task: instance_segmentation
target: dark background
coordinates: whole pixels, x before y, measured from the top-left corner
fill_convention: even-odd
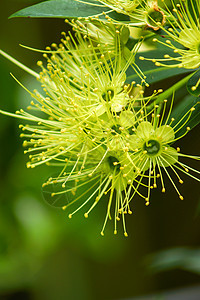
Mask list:
[[[79,299],[84,300],[121,299],[199,284],[199,270],[197,266],[200,262],[199,254],[194,262],[195,270],[188,271],[187,258],[173,270],[173,262],[179,260],[179,255],[171,256],[172,264],[168,271],[158,272],[156,267],[152,268],[153,254],[166,249],[179,247],[193,249],[200,247],[200,220],[198,207],[200,198],[199,183],[192,179],[183,175],[184,183],[181,187],[181,192],[186,200],[180,201],[170,182],[166,179],[167,190],[165,194],[161,193],[160,189],[152,191],[152,198],[150,206],[146,207],[143,200],[136,197],[132,202],[133,215],[127,217],[127,224],[129,237],[125,238],[121,232],[114,237],[112,224],[108,224],[104,237],[99,236],[105,213],[105,206],[102,202],[91,214],[87,221],[83,216],[84,211],[80,211],[71,221],[67,217],[67,213],[50,207],[43,200],[41,192],[41,185],[54,171],[46,166],[42,166],[35,169],[26,169],[26,163],[28,159],[23,153],[22,141],[19,137],[20,131],[18,127],[20,121],[0,115],[0,299],[46,299],[50,300],[59,299]],[[59,42],[61,36],[60,32],[68,29],[62,19],[8,19],[9,15],[18,10],[39,1],[0,0],[0,48],[37,72],[36,61],[42,58],[42,54],[22,48],[19,44],[41,49],[53,42]],[[0,57],[0,108],[12,112],[19,108],[28,106],[31,100],[29,94],[20,87],[11,76],[10,72],[27,87],[31,90],[39,86],[36,80],[2,57]],[[200,154],[199,128],[195,128],[183,139],[178,144],[184,153],[195,155]],[[200,170],[200,162],[189,160],[189,165]]]

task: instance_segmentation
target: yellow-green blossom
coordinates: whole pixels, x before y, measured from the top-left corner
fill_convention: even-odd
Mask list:
[[[122,55],[123,55],[123,51],[125,51],[125,46],[127,42],[130,35],[130,32],[128,26],[122,25],[118,25],[114,24],[112,20],[103,21],[96,17],[97,18],[79,18],[76,20],[69,21],[68,19],[64,21],[69,24],[73,27],[73,30],[78,31],[84,35],[85,36],[90,37],[91,41],[92,39],[94,43],[98,44],[99,43],[104,45],[106,44],[107,49],[114,51],[116,49],[116,45],[121,48]],[[116,35],[116,30],[118,33],[118,35]]]
[[[165,31],[166,35],[166,40],[154,38],[153,41],[166,45],[169,48],[174,51],[175,55],[170,54],[166,53],[163,59],[152,59],[156,66],[165,66],[174,68],[177,67],[181,67],[189,69],[194,69],[200,67],[200,2],[192,0],[191,1],[185,0],[179,0],[179,2],[171,0],[173,7],[172,11],[166,7],[168,10],[169,15],[166,19],[171,26],[167,29],[161,26],[160,27]]]
[[[123,57],[121,40],[119,27],[112,31],[113,37],[108,43],[103,41],[102,28],[99,33],[92,34],[95,25],[87,26],[81,29],[78,27],[74,26],[75,35],[63,33],[62,43],[58,45],[54,44],[47,48],[43,56],[47,61],[46,65],[40,60],[37,65],[42,68],[39,74],[29,71],[33,75],[40,81],[43,93],[37,91],[29,92],[33,99],[28,107],[28,111],[20,110],[13,114],[0,111],[0,112],[26,121],[25,125],[18,126],[23,130],[21,136],[24,140],[25,153],[29,155],[29,161],[27,167],[34,168],[42,164],[59,168],[58,174],[49,178],[43,185],[45,197],[53,204],[60,203],[64,210],[67,210],[70,218],[77,212],[84,207],[84,215],[86,219],[95,206],[107,195],[107,207],[101,232],[103,236],[108,219],[114,218],[114,233],[117,234],[117,221],[122,220],[124,235],[128,236],[124,217],[127,213],[131,214],[130,203],[136,193],[147,201],[149,205],[150,189],[157,186],[157,181],[161,180],[162,192],[166,191],[162,172],[166,173],[181,199],[183,198],[168,171],[169,167],[175,174],[181,184],[182,180],[176,170],[181,170],[196,179],[188,170],[196,171],[179,161],[180,156],[193,157],[179,153],[179,149],[172,148],[171,144],[177,140],[175,136],[180,129],[187,124],[194,107],[178,122],[173,125],[174,120],[170,119],[171,107],[165,121],[166,101],[164,102],[163,111],[160,116],[161,107],[153,104],[157,96],[162,90],[154,91],[151,97],[143,97],[144,91],[142,85],[144,78],[134,63],[137,46],[131,51],[128,59]],[[126,72],[129,67],[133,68],[140,77],[141,84],[132,83],[126,83]],[[139,190],[140,185],[147,187],[147,195],[142,195]],[[68,210],[72,203],[77,207],[73,211]],[[6,54],[0,51],[0,53],[9,58]],[[148,182],[143,182],[144,178]]]
[[[187,126],[185,132],[182,136],[176,137],[176,136],[181,129],[186,126],[189,119],[192,113],[195,109],[193,106],[177,123],[174,118],[170,118],[172,105],[166,118],[165,115],[167,99],[165,100],[163,111],[160,115],[160,105],[155,105],[154,111],[150,119],[146,117],[141,121],[134,133],[130,138],[129,143],[130,143],[129,150],[133,154],[130,154],[131,159],[138,169],[141,174],[136,178],[141,184],[144,180],[147,187],[146,205],[148,205],[150,200],[150,190],[157,187],[159,180],[162,187],[162,192],[165,192],[164,173],[166,174],[178,194],[180,199],[184,200],[176,184],[170,174],[171,170],[174,174],[182,185],[183,181],[178,173],[180,170],[200,182],[200,179],[189,173],[192,171],[199,174],[200,172],[193,169],[181,162],[179,159],[183,157],[193,158],[199,160],[200,158],[180,153],[180,148],[175,149],[171,145],[182,137],[191,129]]]
[[[126,63],[122,62],[121,50],[118,31],[116,34],[116,45],[114,50],[107,50],[106,41],[95,44],[90,37],[85,37],[77,30],[76,35],[77,42],[71,34],[67,35],[63,33],[64,38],[59,46],[52,44],[52,48],[47,47],[44,56],[47,60],[46,66],[39,60],[38,65],[43,70],[36,76],[41,83],[44,93],[36,91],[29,92],[33,99],[28,107],[28,111],[20,110],[14,114],[2,112],[5,114],[26,120],[26,125],[19,125],[23,132],[21,136],[24,140],[23,145],[27,148],[24,152],[30,156],[26,167],[34,168],[42,164],[46,164],[60,168],[60,173],[55,178],[51,178],[43,185],[44,189],[52,189],[50,196],[56,202],[59,196],[68,195],[64,208],[69,203],[76,202],[79,207],[73,212],[69,214],[69,218],[84,205],[94,198],[95,202],[85,214],[86,218],[92,209],[105,194],[109,194],[106,216],[102,231],[102,236],[107,221],[111,216],[111,206],[115,206],[114,221],[114,232],[117,233],[117,220],[122,216],[124,235],[128,236],[125,224],[125,213],[130,212],[129,203],[135,192],[139,193],[136,188],[132,194],[132,183],[137,174],[137,167],[131,162],[127,153],[129,136],[135,129],[139,119],[144,116],[144,108],[158,92],[147,98],[143,98],[143,89],[141,85],[137,84],[137,93],[132,92],[136,86],[135,82],[126,85],[126,70],[132,63],[135,52]],[[81,196],[76,196],[80,188],[90,183],[94,190],[80,205],[87,190]],[[74,196],[72,200],[69,196]]]
[[[110,0],[106,0],[102,1],[99,1],[113,10],[126,15],[130,17],[130,21],[122,21],[122,23],[135,26],[143,26],[145,25],[155,30],[158,30],[160,25],[163,25],[165,22],[165,14],[163,10],[158,6],[157,0],[150,0],[146,1],[140,0],[123,0],[115,1]]]
[[[143,73],[140,69],[135,62],[135,55],[138,51],[142,43],[142,39],[135,43],[131,51],[127,46],[127,43],[130,36],[130,31],[127,25],[121,24],[115,24],[113,20],[109,19],[106,22],[98,19],[98,17],[93,18],[79,18],[76,20],[64,20],[69,24],[70,24],[78,39],[79,43],[79,50],[87,49],[88,43],[89,41],[89,47],[94,47],[97,54],[101,48],[100,55],[103,52],[105,59],[110,60],[116,58],[116,53],[120,56],[121,68],[128,62],[144,83],[146,78]],[[145,83],[147,87],[149,84]],[[93,67],[95,62],[93,61]]]

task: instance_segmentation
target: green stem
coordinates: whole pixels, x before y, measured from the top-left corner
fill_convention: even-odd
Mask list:
[[[190,78],[191,77],[192,77],[194,73],[195,72],[191,73],[187,76],[183,78],[183,79],[179,81],[171,87],[159,95],[156,99],[152,104],[148,106],[148,110],[151,110],[154,106],[155,104],[159,104],[160,102],[168,97],[185,84]]]
[[[33,76],[37,78],[39,78],[39,74],[35,72],[18,61],[6,53],[0,49],[0,55],[1,55],[9,60],[22,69]]]

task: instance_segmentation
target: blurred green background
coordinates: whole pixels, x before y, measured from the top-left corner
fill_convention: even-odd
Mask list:
[[[100,203],[87,220],[83,216],[84,211],[79,212],[71,221],[67,217],[67,213],[59,209],[52,208],[42,200],[41,185],[54,171],[49,167],[44,166],[34,169],[27,169],[25,165],[28,158],[23,154],[22,141],[19,137],[20,131],[18,127],[20,121],[0,115],[0,272],[0,299],[35,299],[39,300],[70,299],[90,300],[97,299],[131,299],[141,295],[162,293],[167,290],[200,284],[200,229],[199,204],[200,196],[199,183],[188,177],[182,176],[185,182],[181,190],[186,200],[180,201],[169,181],[166,179],[168,188],[164,196],[159,190],[153,191],[151,205],[146,208],[141,198],[135,198],[132,204],[133,215],[127,218],[128,238],[123,237],[122,232],[114,237],[112,224],[108,224],[104,237],[99,236],[105,213],[104,203]],[[0,48],[31,68],[37,70],[36,61],[42,58],[42,54],[24,49],[18,45],[21,44],[41,49],[53,42],[59,42],[61,36],[60,32],[68,29],[62,19],[8,19],[9,15],[18,10],[40,1],[26,0],[0,0]],[[27,106],[31,100],[29,95],[11,78],[10,72],[26,86],[31,90],[39,86],[36,80],[0,56],[0,108],[12,112],[19,108]],[[200,154],[199,128],[196,128],[178,143],[184,153],[196,155]],[[200,170],[200,162],[189,161],[190,165]]]

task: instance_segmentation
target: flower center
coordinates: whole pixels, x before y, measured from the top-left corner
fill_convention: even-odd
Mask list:
[[[112,171],[116,171],[116,173],[119,173],[120,171],[121,164],[120,164],[118,159],[117,158],[113,156],[109,156],[108,159],[108,163],[110,167],[110,168]]]
[[[143,150],[147,151],[147,153],[149,156],[153,156],[157,155],[160,149],[160,143],[158,141],[154,140],[150,140],[146,142],[145,143],[143,147]]]
[[[164,16],[162,12],[161,11],[152,9],[152,10],[149,11],[147,17],[147,24],[152,27],[154,27],[159,24],[163,24],[164,20]]]
[[[106,101],[109,102],[111,99],[112,101],[112,99],[114,96],[114,90],[113,89],[109,89],[107,90],[102,94],[102,98]]]
[[[114,125],[110,128],[112,129],[111,132],[112,135],[115,135],[118,134],[116,133],[121,134],[120,125]]]

